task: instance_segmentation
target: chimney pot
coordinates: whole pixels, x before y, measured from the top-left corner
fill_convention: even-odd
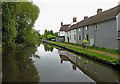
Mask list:
[[[75,16],[73,19],[73,22],[77,22],[77,18]]]
[[[63,22],[61,22],[61,27],[63,24]]]
[[[102,9],[99,8],[97,11],[97,15],[98,14],[102,13]]]
[[[88,16],[84,16],[84,20],[88,19]]]

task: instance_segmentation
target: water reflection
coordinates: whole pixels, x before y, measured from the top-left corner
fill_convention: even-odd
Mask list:
[[[29,47],[25,49],[13,50],[9,50],[5,48],[3,48],[2,57],[3,62],[2,60],[3,68],[2,66],[3,76],[2,81],[5,82],[39,82],[40,80],[40,76],[39,78],[38,73],[36,69],[32,60],[30,60],[30,56],[35,56],[33,55],[35,52],[36,47]]]
[[[52,52],[54,48],[54,46],[52,44],[44,43],[44,50],[47,51],[51,51]]]
[[[3,82],[36,82],[34,83],[41,82],[95,82],[93,81],[100,82],[116,82],[120,81],[120,80],[118,76],[120,76],[120,72],[117,70],[109,66],[96,62],[92,61],[89,59],[85,58],[82,56],[77,55],[70,52],[62,49],[58,47],[53,48],[55,47],[53,45],[45,43],[44,45],[41,45],[37,47],[37,51],[35,47],[29,47],[24,49],[14,50],[9,50],[5,48],[3,48],[3,53],[2,57],[3,61]],[[48,52],[49,51],[51,52]]]
[[[2,46],[0,44],[0,84],[2,81]]]
[[[120,76],[120,72],[119,74],[117,69],[114,69],[106,65],[104,65],[100,63],[93,62],[88,59],[84,58],[70,52],[62,50],[59,50],[58,52],[61,59],[61,64],[65,61],[70,61],[73,65],[73,70],[76,70],[76,65],[79,69],[79,70],[83,71],[83,72],[95,81],[98,82],[116,82],[120,81],[119,76]]]
[[[39,54],[40,58],[41,59],[36,59],[35,62],[35,66],[40,75],[39,74],[40,78],[40,82],[94,82],[91,78],[86,75],[80,70],[78,69],[74,63],[71,63],[69,59],[65,56],[64,57],[64,53],[63,55],[62,53],[60,57],[58,51],[59,48],[54,48],[55,47],[50,44],[46,44],[44,45],[42,45],[38,47],[36,52],[38,56]],[[49,53],[48,51],[49,49],[48,46],[52,47],[50,46],[54,47],[52,48],[51,49],[53,49],[52,53],[50,49],[50,51]],[[46,51],[46,47],[47,45],[48,50],[47,49]]]

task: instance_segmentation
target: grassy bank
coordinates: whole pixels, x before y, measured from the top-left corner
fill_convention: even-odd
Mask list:
[[[97,46],[87,46],[88,49],[90,49],[102,51],[106,52],[117,55],[120,54],[120,50],[111,49],[107,49],[102,47],[97,47],[99,46],[95,47]],[[64,44],[69,44],[75,46],[83,47],[83,45],[72,43],[67,43],[67,42]]]
[[[94,59],[106,62],[110,64],[111,64],[115,65],[120,64],[118,61],[120,61],[120,59],[114,58],[109,56],[103,55],[90,51],[86,50],[73,47],[65,45],[63,44],[65,43],[61,43],[48,41],[47,42],[63,47],[71,50],[73,51],[77,51],[75,52],[81,53],[85,55],[89,55],[89,57]]]

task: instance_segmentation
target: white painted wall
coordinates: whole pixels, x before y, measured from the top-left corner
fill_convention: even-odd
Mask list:
[[[71,30],[71,35],[70,33],[71,37],[70,42],[72,43],[76,43],[77,38],[76,37],[76,29],[72,29],[74,30]],[[74,34],[75,36],[76,39],[74,39]]]
[[[60,31],[59,34],[59,36],[65,36],[65,31]]]
[[[120,31],[120,13],[116,16],[117,26],[117,31]]]
[[[68,32],[65,32],[65,41],[68,42],[68,37],[67,39],[68,35]]]

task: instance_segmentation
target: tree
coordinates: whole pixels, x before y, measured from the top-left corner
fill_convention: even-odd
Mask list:
[[[38,17],[39,12],[39,8],[35,5],[34,5],[30,2],[18,2],[20,3],[16,2],[2,2],[2,10],[3,8],[2,13],[3,13],[2,20],[3,20],[2,23],[2,32],[3,44],[9,46],[16,46],[16,44],[25,45],[35,45],[36,42],[37,44],[38,38],[38,34],[35,33],[39,31],[36,31],[31,28],[34,26],[35,21]]]
[[[57,32],[53,34],[55,35],[54,36],[58,37],[56,36],[58,36],[58,32]]]
[[[53,35],[53,30],[49,31],[51,32],[51,35]]]

